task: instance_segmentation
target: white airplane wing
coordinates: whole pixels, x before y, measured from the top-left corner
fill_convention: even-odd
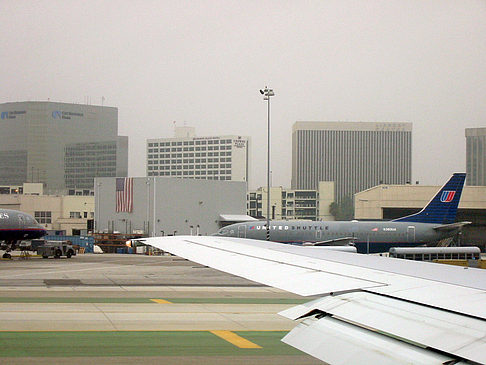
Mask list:
[[[297,327],[284,337],[283,341],[327,363],[336,364],[370,363],[377,364],[433,364],[486,363],[486,270],[475,269],[326,250],[316,247],[304,247],[238,238],[207,236],[176,236],[141,239],[144,243],[210,267],[304,296],[320,296],[320,298],[281,312],[283,316],[300,321]]]

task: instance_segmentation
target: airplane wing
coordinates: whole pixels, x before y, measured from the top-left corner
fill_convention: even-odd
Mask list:
[[[465,221],[466,222],[458,222],[450,224],[441,225],[433,228],[435,229],[433,230],[442,231],[450,231],[457,230],[463,227],[463,226],[471,224],[473,222],[469,222]]]
[[[319,359],[332,364],[372,363],[378,364],[405,364],[486,363],[486,271],[476,269],[325,250],[318,247],[304,247],[238,238],[207,236],[177,236],[141,239],[141,242],[199,263],[258,282],[305,296],[318,295],[322,298],[280,312],[283,316],[300,321],[297,327],[286,335],[283,341]]]
[[[306,246],[342,246],[353,245],[357,238],[353,237],[341,237],[343,238],[339,238],[321,241],[315,242],[304,242],[303,245]]]

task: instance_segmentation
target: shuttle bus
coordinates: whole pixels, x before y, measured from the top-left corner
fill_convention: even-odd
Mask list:
[[[479,260],[481,257],[481,250],[477,247],[416,247],[412,248],[402,247],[392,247],[389,251],[389,256],[391,257],[411,260],[422,261],[445,260]]]

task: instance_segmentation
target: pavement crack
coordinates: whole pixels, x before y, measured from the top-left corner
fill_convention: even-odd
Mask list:
[[[93,305],[98,311],[102,313],[102,314],[110,324],[113,328],[113,329],[118,331],[119,330],[115,324],[111,319],[105,312],[102,308],[101,308],[95,303],[93,303]]]

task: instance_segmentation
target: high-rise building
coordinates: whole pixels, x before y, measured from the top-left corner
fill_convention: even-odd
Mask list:
[[[466,184],[472,186],[486,186],[486,128],[468,128],[465,130],[466,142],[466,167],[467,177]]]
[[[81,191],[91,193],[94,189],[94,177],[117,176],[126,176],[128,168],[128,137],[118,137],[118,108],[111,107],[51,102],[29,102],[12,102],[0,104],[0,184],[20,185],[26,182],[44,183],[47,193],[72,191],[77,193]]]
[[[147,139],[147,176],[160,176],[215,180],[248,181],[249,165],[249,137],[232,135],[204,137],[196,137],[193,128],[183,127],[176,129],[176,137],[172,138]]]
[[[350,122],[297,122],[293,125],[292,138],[292,189],[317,189],[318,181],[335,181],[335,197],[337,202],[341,202],[345,198],[352,198],[353,194],[379,184],[403,184],[411,182],[411,154],[412,124],[407,122],[398,123]]]

